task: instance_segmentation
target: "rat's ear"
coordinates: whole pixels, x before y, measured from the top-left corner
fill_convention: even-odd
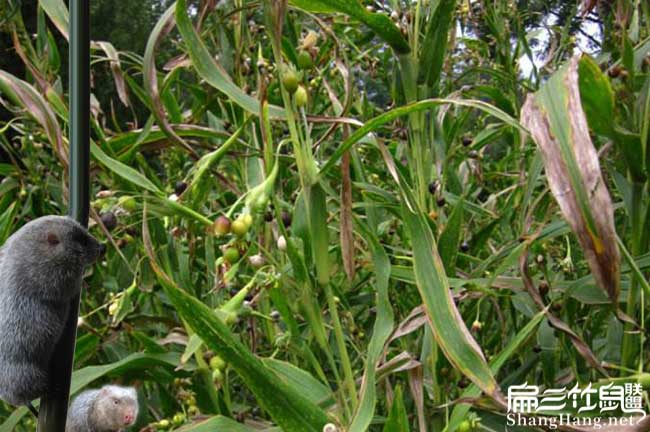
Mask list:
[[[52,232],[48,232],[47,235],[47,241],[50,245],[54,246],[60,243],[60,240],[58,235]]]

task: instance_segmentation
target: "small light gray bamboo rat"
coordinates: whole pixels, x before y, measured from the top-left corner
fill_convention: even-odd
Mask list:
[[[104,251],[105,247],[92,237],[84,227],[72,219],[64,216],[45,216],[27,223],[11,236],[0,249],[0,398],[11,405],[26,405],[45,394],[48,384],[48,365],[55,346],[60,338],[68,315],[71,300],[78,292],[79,286],[77,282],[82,276],[85,267],[95,262]]]
[[[138,414],[138,404],[136,390],[132,387],[123,387],[112,385],[107,385],[99,389],[85,391],[75,398],[69,409],[66,427],[66,432],[118,432],[134,424]]]

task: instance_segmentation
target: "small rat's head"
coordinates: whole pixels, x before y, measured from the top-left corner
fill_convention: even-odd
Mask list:
[[[30,222],[24,226],[15,234],[16,239],[12,241],[14,247],[20,248],[23,252],[23,256],[30,256],[44,264],[49,263],[65,266],[69,269],[81,269],[85,266],[91,264],[97,260],[105,250],[105,246],[99,243],[95,238],[91,236],[85,228],[71,218],[62,216],[45,216]]]
[[[99,426],[104,430],[120,430],[134,424],[138,415],[138,408],[137,395],[135,389],[131,387],[123,387],[111,385],[103,386],[99,391],[99,394],[96,400],[95,411],[97,416],[96,420]]]

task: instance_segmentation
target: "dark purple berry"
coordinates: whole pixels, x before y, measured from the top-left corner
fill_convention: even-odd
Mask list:
[[[187,183],[183,181],[180,181],[176,182],[174,190],[176,195],[179,196],[187,189]]]
[[[108,231],[111,231],[117,227],[118,223],[117,217],[116,216],[113,212],[107,211],[109,212],[102,213],[100,217],[103,225],[105,226]]]
[[[292,221],[292,215],[287,212],[282,212],[282,222],[285,228],[287,228],[291,225]]]

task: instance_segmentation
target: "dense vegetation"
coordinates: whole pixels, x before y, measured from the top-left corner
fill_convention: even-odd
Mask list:
[[[386,0],[382,1],[330,0],[124,1],[93,1],[92,233],[110,246],[105,259],[89,271],[83,293],[72,392],[109,382],[137,385],[143,409],[136,429],[335,431],[504,431],[506,387],[527,382],[550,388],[650,381],[645,319],[650,265],[650,3],[643,1]],[[0,0],[0,150],[0,244],[24,222],[41,215],[66,213],[67,121],[67,9],[63,0]],[[0,431],[34,430],[35,421],[24,408],[0,407]]]

